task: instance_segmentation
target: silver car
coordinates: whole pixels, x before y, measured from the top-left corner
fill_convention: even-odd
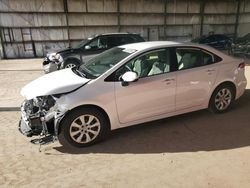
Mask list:
[[[244,92],[247,83],[244,73],[244,61],[230,57],[208,46],[192,44],[186,44],[164,41],[166,42],[149,42],[129,44],[113,48],[97,56],[78,68],[66,69],[45,75],[31,82],[22,89],[21,93],[26,99],[21,107],[22,116],[19,127],[20,131],[27,136],[43,136],[33,142],[41,144],[59,139],[62,144],[69,144],[78,147],[88,146],[105,138],[111,130],[185,113],[202,109],[208,108],[213,112],[219,113],[224,112],[230,108],[234,100],[238,99]]]

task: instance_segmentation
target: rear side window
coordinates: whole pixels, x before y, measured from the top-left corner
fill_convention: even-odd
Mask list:
[[[111,37],[107,37],[107,44],[108,48],[113,48],[111,47],[119,46],[119,42],[118,37],[117,37],[109,36]]]
[[[129,35],[126,35],[122,36],[109,36],[107,39],[107,44],[108,48],[112,48],[113,47],[122,45],[132,43],[140,42],[145,41],[141,38],[136,36]]]
[[[130,35],[126,36],[120,36],[116,38],[117,44],[118,45],[122,45],[132,43],[138,42],[138,40],[132,36],[128,36]]]
[[[201,51],[202,55],[202,61],[203,65],[207,65],[215,63],[222,61],[222,60],[223,59],[218,56],[214,54],[210,53],[206,51]]]
[[[201,51],[199,49],[185,48],[177,48],[176,51],[176,55],[178,66],[178,70],[188,69],[198,67],[202,65],[202,60]]]
[[[222,60],[220,57],[215,55],[215,54],[208,52],[204,50],[192,48],[176,48],[176,56],[178,68],[178,70],[188,69],[197,67],[209,65],[215,63],[216,63]]]
[[[108,37],[108,47],[111,48],[116,46],[125,45],[123,44],[133,43],[135,42],[133,38],[128,36],[111,36],[113,37]]]
[[[141,36],[137,35],[132,35],[134,36],[130,36],[134,39],[135,42],[144,42],[145,41]]]
[[[126,37],[121,37],[120,41],[122,46],[122,44],[134,43],[135,42],[134,38],[129,36],[124,36]]]
[[[203,65],[208,65],[214,63],[214,59],[213,55],[205,52],[202,52],[202,58],[203,62],[202,60]]]

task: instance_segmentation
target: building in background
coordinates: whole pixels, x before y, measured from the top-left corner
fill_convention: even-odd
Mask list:
[[[47,52],[66,47],[92,35],[96,34],[118,32],[125,32],[138,33],[147,40],[165,40],[188,41],[199,36],[211,33],[220,34],[225,34],[232,37],[241,36],[249,32],[250,24],[250,1],[246,0],[213,0],[209,1],[201,0],[0,0],[0,25],[1,47],[0,53],[2,57],[7,58],[44,57]]]

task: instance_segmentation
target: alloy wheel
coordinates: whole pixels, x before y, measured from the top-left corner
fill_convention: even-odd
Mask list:
[[[70,137],[76,142],[80,144],[85,144],[90,142],[94,140],[99,134],[101,129],[101,125],[100,122],[96,116],[86,114],[78,117],[71,123],[70,128]]]
[[[231,103],[232,99],[232,94],[230,90],[231,89],[226,88],[222,88],[224,89],[219,90],[215,97],[215,108],[216,106],[217,110],[222,111],[228,108]]]
[[[64,67],[67,68],[71,68],[76,67],[76,65],[71,63],[68,64]]]

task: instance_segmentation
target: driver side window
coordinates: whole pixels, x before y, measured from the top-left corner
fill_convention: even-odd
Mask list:
[[[116,79],[118,79],[125,73],[129,71],[132,71],[137,73],[140,79],[141,78],[156,75],[166,73],[170,71],[170,58],[169,49],[160,49],[162,50],[157,50],[149,52],[138,57],[130,61],[121,67],[116,71]]]
[[[97,37],[99,38],[95,39],[91,42],[90,42],[88,46],[92,47],[89,49],[106,49],[107,47],[107,38],[101,37]]]

